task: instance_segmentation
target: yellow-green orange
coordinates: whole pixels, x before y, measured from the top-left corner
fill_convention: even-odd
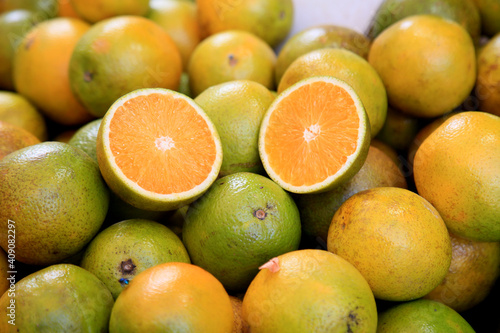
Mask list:
[[[196,96],[206,89],[212,86],[229,81],[238,80],[251,80],[260,83],[269,89],[273,89],[274,85],[274,68],[276,61],[276,56],[273,50],[263,40],[248,32],[235,30],[218,33],[207,38],[200,43],[193,52],[188,66],[189,82],[193,96]]]
[[[71,138],[68,143],[71,145],[81,149],[91,157],[97,162],[97,157],[96,146],[97,136],[102,119],[101,118],[90,122],[80,128],[75,132]]]
[[[456,311],[461,312],[469,309],[477,305],[487,297],[500,274],[500,242],[477,242],[464,239],[451,234],[450,236],[452,245],[452,260],[448,273],[442,283],[424,297],[427,299],[435,300],[447,305]]]
[[[283,92],[287,88],[301,80],[307,78],[314,76],[332,76],[344,81],[350,85],[359,96],[364,106],[370,122],[370,127],[372,138],[380,131],[385,121],[387,110],[387,100],[386,91],[382,81],[373,67],[364,59],[351,51],[343,49],[329,49],[322,49],[313,51],[299,57],[290,65],[283,75],[278,87],[278,93]]]
[[[420,125],[419,119],[413,116],[401,112],[389,106],[386,120],[383,127],[377,135],[376,138],[387,144],[397,150],[406,150],[410,145],[416,135],[417,135]]]
[[[167,227],[154,221],[138,219],[130,219],[112,225],[99,233],[87,247],[82,259],[81,266],[97,276],[111,292],[115,299],[130,282],[140,273],[148,268],[167,262],[181,262],[190,263],[190,259],[184,246],[179,238]]]
[[[113,299],[108,289],[96,276],[82,268],[71,264],[57,264],[40,270],[24,278],[16,283],[15,292],[15,298],[6,293],[0,298],[0,315],[4,318],[0,322],[0,331],[5,333],[50,331],[55,332],[103,332],[107,331],[108,323],[113,305]],[[15,299],[15,308],[13,317],[7,317],[12,313],[8,308],[12,299]],[[15,325],[9,324],[6,320],[14,319]]]
[[[291,63],[300,56],[317,49],[326,48],[343,48],[351,51],[366,59],[368,55],[370,45],[370,41],[367,37],[360,33],[347,27],[332,25],[320,25],[305,29],[297,33],[288,39],[282,47],[278,55],[275,72],[275,80],[278,85],[284,73]]]
[[[479,110],[491,113],[500,116],[500,34],[498,34],[488,41],[488,42],[479,52],[477,61],[478,71],[477,75],[476,88],[475,92],[479,102]]]
[[[377,311],[374,297],[367,282],[356,268],[348,262],[337,255],[321,250],[301,250],[291,252],[281,255],[262,266],[260,271],[250,285],[244,297],[242,312],[244,320],[249,324],[251,332],[299,333],[306,332],[375,332],[377,323]]]
[[[432,15],[416,15],[404,19],[397,22],[385,30],[373,41],[368,58],[371,65],[376,69],[382,80],[387,91],[389,104],[398,109],[411,115],[419,117],[435,117],[450,111],[464,101],[471,91],[474,85],[476,77],[476,64],[474,43],[465,29],[456,22]]]
[[[492,36],[500,32],[500,3],[496,0],[473,0],[475,3],[479,11],[481,19],[482,31],[485,35]]]
[[[140,88],[165,88],[174,90],[178,89],[182,68],[182,60],[177,47],[168,33],[155,23],[148,19],[136,16],[120,16],[99,22],[93,25],[78,42],[71,58],[69,72],[71,87],[75,94],[92,114],[98,117],[102,117],[116,100],[127,93]]]
[[[416,152],[413,165],[415,182],[419,194],[433,204],[442,216],[449,230],[456,235],[466,238],[479,241],[500,241],[500,180],[498,176],[500,172],[500,117],[482,112],[463,112],[449,118],[426,138]]]
[[[256,82],[245,80],[225,82],[209,88],[195,98],[195,102],[202,107],[216,127],[221,139],[223,151],[223,160],[219,175],[224,176],[237,172],[244,172],[263,173],[264,171],[260,158],[258,148],[258,139],[259,129],[264,115],[274,98],[273,94],[264,86]]]
[[[319,237],[326,242],[331,221],[335,213],[342,203],[354,194],[375,187],[394,187],[407,188],[406,180],[401,172],[392,160],[383,152],[374,146],[370,146],[366,160],[362,167],[351,180],[330,191],[316,194],[298,194],[293,197],[299,209],[300,213],[303,232],[307,235],[314,237]]]
[[[108,190],[100,174],[97,164],[84,152],[67,144],[55,142],[45,142],[24,148],[10,154],[0,161],[0,219],[1,237],[0,244],[4,249],[8,249],[7,236],[7,221],[11,220],[16,222],[16,260],[27,264],[44,265],[56,263],[77,253],[95,236],[104,220],[108,207]]]
[[[405,189],[389,187],[381,187],[363,191],[353,195],[340,206],[333,218],[329,229],[327,242],[328,250],[339,255],[354,265],[367,280],[375,296],[380,299],[395,301],[406,301],[422,297],[439,285],[447,273],[451,260],[451,243],[446,226],[434,207],[421,197]]]
[[[109,326],[109,333],[146,332],[150,333],[171,332],[199,332],[230,333],[233,326],[233,313],[229,296],[219,281],[212,275],[200,267],[185,263],[172,262],[154,266],[140,273],[118,297],[112,311]]]
[[[194,264],[204,268],[218,278],[227,289],[241,291],[247,287],[258,272],[258,267],[273,257],[298,249],[301,234],[299,213],[295,204],[290,195],[268,178],[252,173],[240,172],[218,179],[202,197],[189,206],[182,231],[184,243]]]

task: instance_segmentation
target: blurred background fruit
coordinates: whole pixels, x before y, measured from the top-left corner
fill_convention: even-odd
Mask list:
[[[476,85],[476,96],[479,102],[479,110],[491,113],[500,116],[500,33],[488,41],[488,42],[478,53],[477,63],[478,69]],[[499,4],[499,12],[500,10],[500,2]]]
[[[4,250],[0,248],[0,279],[1,277],[0,284],[0,294],[4,294],[10,287],[11,283],[9,282],[11,281],[6,278],[10,277],[8,271],[10,271],[9,267],[9,263],[7,255],[7,253],[3,251]]]
[[[233,310],[234,321],[232,333],[250,333],[248,324],[243,320],[242,315],[242,300],[236,297],[230,295],[230,299]]]
[[[31,101],[48,117],[60,124],[69,125],[81,124],[89,121],[92,117],[85,108],[77,99],[71,90],[68,75],[68,68],[72,52],[78,41],[89,28],[88,24],[78,19],[68,18],[57,18],[40,23],[26,34],[15,54],[13,71],[14,83],[17,91]]]
[[[303,79],[314,76],[332,76],[344,81],[352,87],[359,96],[364,106],[370,122],[370,131],[372,138],[379,132],[385,122],[387,110],[387,95],[382,81],[376,71],[366,60],[354,53],[345,49],[333,49],[322,49],[313,51],[299,57],[288,67],[279,83],[278,89],[278,93],[280,93],[292,85]]]
[[[6,12],[19,9],[22,9],[30,11],[34,13],[37,21],[40,21],[50,19],[56,17],[58,10],[58,0],[2,0],[0,3],[0,7],[3,12]]]
[[[24,97],[16,93],[4,91],[0,91],[0,121],[6,122],[20,127],[35,135],[40,141],[45,141],[47,138],[47,126],[44,118],[36,108]]]
[[[258,149],[258,137],[260,126],[263,116],[274,99],[273,94],[265,87],[257,82],[245,80],[238,80],[224,83],[208,88],[195,98],[195,102],[202,107],[216,127],[221,139],[223,151],[223,159],[219,176],[221,177],[238,172],[265,173],[261,162]]]
[[[32,134],[24,129],[12,124],[0,121],[0,160],[7,155],[15,151],[28,146],[39,143],[41,141]]]
[[[488,36],[492,36],[500,32],[500,2],[497,0],[473,0],[478,8],[481,17],[482,29],[483,33]]]
[[[272,48],[261,39],[254,35],[244,31],[232,30],[215,34],[205,39],[197,46],[192,54],[190,62],[188,65],[189,83],[194,97],[210,87],[222,83],[235,80],[251,80],[260,83],[269,89],[274,89],[274,68],[276,61],[276,56]]]
[[[386,119],[380,131],[377,135],[376,138],[396,150],[403,151],[407,150],[414,138],[417,134],[420,127],[420,119],[416,117],[403,113],[391,107],[388,107]]]
[[[148,19],[136,16],[122,16],[102,21],[92,26],[84,36],[78,41],[71,58],[69,70],[69,76],[72,90],[93,116],[102,117],[115,100],[129,92],[141,88],[151,88],[155,87],[166,88],[174,90],[178,89],[182,68],[181,56],[173,40],[160,26]]]
[[[78,15],[85,20],[91,23],[94,23],[114,16],[131,15],[143,16],[148,12],[150,0],[70,0],[72,6]]]

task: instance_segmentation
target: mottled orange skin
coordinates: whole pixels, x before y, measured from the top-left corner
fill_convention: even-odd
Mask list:
[[[375,296],[380,299],[394,301],[406,301],[422,297],[436,287],[442,280],[446,274],[451,261],[451,245],[449,235],[445,225],[435,208],[424,199],[416,194],[404,189],[389,187],[380,187],[357,193],[344,202],[334,215],[329,231],[327,244],[328,250],[339,255],[354,265],[367,280]]]
[[[500,242],[477,242],[464,239],[451,234],[450,236],[452,245],[452,260],[448,273],[442,283],[423,298],[435,300],[445,304],[459,312],[467,310],[473,307],[486,298],[500,274]]]
[[[245,323],[242,317],[242,300],[239,298],[230,295],[230,299],[233,310],[234,319],[234,323],[232,333],[249,333],[249,327],[247,323]]]
[[[424,140],[416,153],[413,166],[415,183],[419,194],[428,200],[439,212],[451,232],[459,236],[473,240],[482,241],[500,241],[500,174],[500,117],[485,112],[462,112],[448,119]]]
[[[60,124],[69,125],[82,124],[93,118],[81,103],[77,100],[70,87],[68,72],[70,58],[77,42],[90,27],[87,23],[78,19],[70,18],[58,18],[41,23],[31,30],[23,39],[15,55],[13,73],[15,86],[18,92],[30,100],[47,116]]]
[[[0,121],[0,160],[5,156],[12,152],[25,147],[39,143],[40,143],[40,140],[34,136],[34,135],[20,127],[4,122]]]
[[[500,33],[494,37],[479,51],[477,60],[478,72],[475,92],[479,102],[479,110],[491,113],[500,116]]]
[[[123,332],[177,332],[181,331],[198,332],[230,333],[233,327],[233,312],[231,302],[227,293],[220,282],[211,274],[199,267],[191,264],[170,262],[152,267],[138,274],[130,284],[119,295],[112,310],[109,329],[110,333]]]

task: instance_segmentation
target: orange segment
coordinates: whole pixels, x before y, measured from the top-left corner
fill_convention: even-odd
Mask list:
[[[216,150],[215,143],[205,120],[186,101],[173,96],[155,93],[130,99],[117,109],[110,125],[110,147],[116,163],[125,176],[146,190],[161,194],[180,193],[202,183],[210,172],[216,157]],[[178,169],[181,164],[183,169]],[[140,119],[140,123],[135,122]],[[138,126],[141,130],[137,131]]]
[[[283,92],[270,107],[262,123],[259,147],[264,166],[269,175],[286,190],[298,193],[314,192],[328,188],[353,176],[359,169],[366,158],[369,136],[368,123],[364,109],[355,92],[345,82],[329,77],[315,77],[302,81]]]

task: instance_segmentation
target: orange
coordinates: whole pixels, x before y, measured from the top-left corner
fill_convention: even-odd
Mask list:
[[[500,34],[496,34],[479,52],[477,61],[478,71],[475,92],[479,102],[479,110],[491,113],[500,116]]]
[[[393,301],[406,301],[422,297],[439,285],[447,273],[451,260],[451,247],[450,238],[445,224],[434,207],[422,197],[405,189],[389,187],[381,187],[363,191],[353,195],[341,205],[334,215],[329,229],[327,242],[328,250],[342,257],[354,265],[367,280],[376,298]]]
[[[481,19],[482,30],[483,34],[489,36],[493,36],[500,32],[500,3],[496,0],[473,0],[475,3],[479,11]]]
[[[69,143],[69,142],[75,134],[76,130],[70,129],[72,130],[66,130],[60,133],[54,137],[51,141],[56,141],[65,143]]]
[[[330,191],[314,194],[298,194],[293,197],[299,209],[300,213],[303,232],[308,235],[314,237],[319,237],[322,241],[326,242],[331,221],[336,211],[344,201],[354,194],[370,188],[381,187],[396,187],[407,188],[406,180],[396,164],[383,152],[374,146],[370,146],[366,160],[361,168],[352,179],[345,183]]]
[[[149,9],[149,0],[70,0],[70,2],[77,14],[84,19],[91,23],[95,23],[102,20],[115,16],[128,15],[134,15],[141,16],[146,14]]]
[[[85,123],[92,118],[85,108],[76,98],[71,90],[68,75],[68,68],[71,55],[76,44],[88,29],[89,25],[81,20],[72,18],[57,18],[40,23],[29,32],[23,39],[15,56],[13,74],[15,86],[18,92],[32,101],[46,115],[53,120],[61,124],[70,125]]]
[[[375,332],[377,324],[377,313],[375,300],[368,284],[361,274],[349,262],[334,254],[321,250],[301,250],[287,253],[272,259],[260,268],[260,272],[252,282],[244,297],[242,310],[243,318],[249,325],[252,333],[266,332],[285,333],[320,332]]]
[[[10,277],[10,274],[6,272],[11,271],[11,268],[15,268],[14,254],[11,254],[11,258],[9,258],[6,252],[1,249],[0,250],[0,279],[1,277],[0,284],[0,295],[4,294],[10,287],[11,285],[10,280],[6,279]],[[15,252],[14,248],[11,252]],[[9,264],[14,266],[9,267]]]
[[[371,65],[376,69],[384,84],[388,95],[389,104],[401,111],[417,117],[436,117],[450,111],[464,101],[470,93],[474,85],[476,77],[476,68],[475,49],[472,39],[465,29],[456,22],[432,15],[416,15],[404,19],[397,22],[385,30],[373,41],[368,58]]]
[[[207,190],[217,177],[222,163],[222,147],[216,128],[202,109],[189,97],[170,90],[158,88],[135,90],[117,100],[103,118],[97,137],[97,156],[102,175],[112,190],[125,201],[138,208],[149,210],[173,210],[193,201]]]
[[[274,88],[274,68],[276,61],[276,56],[274,52],[263,40],[248,32],[232,30],[213,35],[201,42],[192,53],[190,62],[188,66],[189,82],[192,93],[196,96],[211,86],[234,80],[250,80],[260,83],[269,89]]]
[[[413,166],[415,183],[419,194],[428,200],[440,213],[450,231],[458,236],[479,241],[500,241],[500,177],[500,149],[500,117],[482,112],[463,112],[449,118],[426,138],[416,152]]]
[[[427,299],[438,301],[447,305],[456,311],[461,312],[470,309],[485,299],[488,295],[494,284],[500,275],[500,242],[477,242],[464,239],[451,234],[450,236],[452,245],[452,260],[448,273],[442,283],[424,297]]]
[[[264,171],[260,158],[258,148],[258,139],[260,124],[265,113],[275,97],[266,87],[256,82],[245,80],[236,80],[210,87],[195,98],[195,102],[202,107],[209,117],[215,124],[221,139],[223,150],[223,160],[219,176],[222,177],[235,172],[246,172],[263,173]]]
[[[278,94],[292,85],[303,79],[314,76],[332,76],[344,81],[352,87],[358,95],[362,102],[369,119],[369,125],[372,138],[379,132],[385,122],[387,110],[387,100],[386,91],[382,81],[376,71],[365,59],[350,51],[345,49],[338,49],[326,48],[309,52],[296,59],[288,68],[283,75],[278,87]]]
[[[71,5],[71,0],[58,0],[58,16],[61,17],[67,17],[80,18],[80,17],[73,7],[72,3]]]
[[[150,5],[151,9],[148,13],[147,17],[162,27],[168,33],[175,43],[179,50],[181,56],[184,69],[187,69],[190,57],[195,48],[200,43],[201,37],[196,14],[196,4],[188,1],[170,0],[151,0]]]
[[[375,147],[382,151],[398,166],[400,166],[401,161],[399,156],[395,149],[383,142],[375,138],[371,140],[371,146]]]
[[[0,121],[0,160],[5,156],[12,152],[28,146],[36,144],[41,142],[34,135],[20,127],[4,122]]]
[[[320,25],[305,29],[297,33],[287,40],[282,47],[279,53],[276,66],[275,75],[276,83],[279,84],[282,76],[291,63],[300,56],[312,51],[323,48],[343,48],[351,51],[366,59],[367,59],[370,46],[370,41],[367,37],[360,33],[347,27],[331,25]]]
[[[418,118],[401,112],[391,107],[388,107],[386,120],[380,131],[377,135],[376,138],[393,148],[400,151],[405,150],[408,148],[416,135],[420,127],[420,122]]]
[[[193,263],[205,269],[215,276],[229,290],[244,291],[258,272],[258,267],[273,257],[298,249],[301,236],[301,229],[299,212],[291,196],[270,179],[260,175],[246,172],[240,172],[218,179],[202,197],[190,205],[186,214],[182,232],[183,240]]]
[[[313,77],[301,81],[279,94],[266,112],[261,125],[259,137],[259,151],[265,170],[272,179],[287,191],[298,193],[311,193],[329,190],[351,179],[361,168],[367,156],[370,138],[369,122],[360,99],[351,86],[344,82],[332,77]]]
[[[242,300],[236,297],[232,296],[230,296],[231,305],[232,305],[234,319],[234,323],[232,333],[249,333],[249,328],[248,324],[243,321],[242,314]]]
[[[97,158],[96,147],[97,136],[102,119],[100,118],[95,120],[88,123],[77,130],[76,130],[67,143],[81,149],[91,157],[97,162]]]
[[[45,120],[38,110],[24,97],[16,93],[4,91],[0,91],[0,120],[20,127],[35,135],[40,141],[45,141],[47,138],[47,128]]]
[[[175,90],[179,87],[182,65],[180,54],[175,44],[166,31],[149,19],[135,16],[121,16],[102,21],[92,26],[84,36],[78,41],[70,61],[69,76],[72,90],[93,115],[101,118],[116,100],[127,93],[140,88],[165,88]]]
[[[199,267],[190,264],[173,262],[157,265],[148,269],[137,275],[118,297],[112,310],[109,326],[109,333],[124,332],[147,332],[151,333],[162,332],[197,332],[230,333],[233,326],[233,313],[229,296],[219,281],[209,273]]]
[[[293,23],[294,8],[292,0],[233,0],[229,1],[225,0],[197,0],[198,14],[199,23],[204,37],[223,31],[236,29],[250,32],[261,38],[272,47],[276,46],[288,35]]]

